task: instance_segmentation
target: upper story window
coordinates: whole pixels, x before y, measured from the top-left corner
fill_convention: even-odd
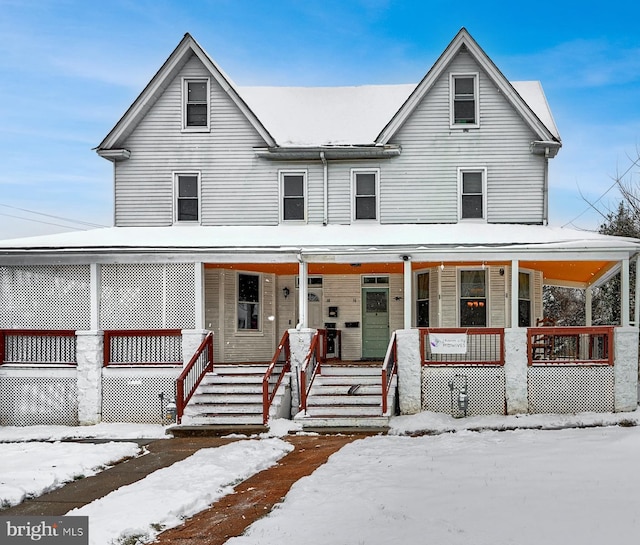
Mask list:
[[[281,221],[304,221],[306,218],[306,207],[305,203],[306,193],[306,172],[280,172],[281,186]]]
[[[365,170],[354,170],[352,172],[352,185],[353,201],[352,214],[354,220],[378,220],[378,187],[379,169]]]
[[[200,218],[200,200],[199,196],[200,190],[200,173],[175,173],[174,178],[175,211],[174,216],[174,222],[199,222]]]
[[[260,328],[260,274],[239,273],[237,283],[237,331],[258,331]]]
[[[429,280],[430,276],[428,272],[418,273],[416,280],[417,295],[416,300],[416,327],[429,327]]]
[[[526,272],[519,272],[518,285],[518,327],[529,327],[532,325],[531,320],[531,274]]]
[[[451,74],[450,77],[451,127],[467,128],[479,126],[478,80],[478,74]]]
[[[183,79],[183,130],[196,131],[209,131],[210,107],[209,78],[195,78],[193,79]]]
[[[471,219],[482,220],[486,219],[486,169],[482,168],[474,169],[464,169],[460,168],[458,172],[459,196],[459,219],[464,220]]]
[[[487,326],[487,303],[486,272],[483,268],[476,270],[461,270],[459,273],[460,303],[460,327],[483,327]]]

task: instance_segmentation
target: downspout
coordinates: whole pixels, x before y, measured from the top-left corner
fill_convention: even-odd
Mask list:
[[[549,148],[547,147],[545,148],[544,161],[543,188],[543,225],[548,225],[548,197],[549,189],[548,185],[549,181]]]
[[[323,224],[325,227],[328,223],[328,166],[327,161],[325,157],[324,151],[320,151],[320,158],[323,164],[323,179],[324,195]]]

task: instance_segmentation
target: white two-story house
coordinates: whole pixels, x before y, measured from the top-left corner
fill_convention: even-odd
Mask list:
[[[69,386],[59,390],[70,406],[69,419],[81,421],[146,418],[132,414],[172,396],[175,378],[209,331],[214,367],[270,362],[285,338],[294,370],[282,380],[291,382],[293,414],[306,403],[308,373],[301,386],[299,372],[309,361],[307,350],[315,330],[322,330],[319,357],[399,373],[400,411],[449,410],[454,391],[469,394],[471,413],[572,412],[579,410],[630,410],[636,406],[638,316],[629,312],[629,264],[639,250],[639,241],[548,227],[549,163],[561,149],[561,139],[541,86],[537,81],[509,82],[466,30],[462,28],[418,84],[307,88],[236,86],[188,33],[95,151],[114,167],[114,228],[0,242],[0,326],[4,332],[2,371],[14,380],[8,404],[14,404],[28,375],[38,399],[39,375],[69,372]],[[542,286],[547,283],[588,290],[615,274],[622,276],[622,324],[616,329],[585,328],[544,334],[536,328],[543,317]],[[9,353],[21,334],[14,330],[74,331],[79,362],[43,362]],[[144,340],[163,332],[181,339],[154,359]],[[14,423],[27,413],[0,406],[0,420]],[[115,338],[131,339],[132,346],[111,345]],[[289,347],[293,335],[304,349]]]

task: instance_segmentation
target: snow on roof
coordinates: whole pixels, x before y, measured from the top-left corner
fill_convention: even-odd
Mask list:
[[[361,145],[371,145],[414,90],[417,84],[398,84],[394,85],[371,85],[344,87],[238,87],[238,92],[275,139],[282,146]],[[536,81],[511,82],[516,90],[547,128],[559,139],[559,134],[540,83]]]
[[[640,247],[640,240],[556,227],[510,224],[459,223],[455,224],[315,225],[227,226],[116,227],[0,241],[0,254],[68,251],[72,252],[101,250],[115,252],[129,249],[159,251],[188,251],[235,252],[249,249],[257,253],[307,251],[311,252],[370,251],[374,252],[388,248],[412,248],[418,251],[445,250],[453,254],[470,249],[521,249],[532,248],[560,251],[566,250],[621,251],[635,253]]]
[[[416,84],[402,85],[372,85],[345,87],[239,87],[239,93],[273,136],[280,146],[347,145],[362,145],[373,144],[379,133],[398,110],[415,88]]]
[[[541,84],[539,81],[512,81],[511,84],[541,121],[552,133],[556,138],[561,139]]]

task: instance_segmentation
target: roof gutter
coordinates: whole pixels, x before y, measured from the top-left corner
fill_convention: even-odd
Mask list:
[[[323,164],[323,176],[324,198],[323,223],[326,226],[328,223],[328,164],[325,155],[324,151],[320,151],[320,158]]]

